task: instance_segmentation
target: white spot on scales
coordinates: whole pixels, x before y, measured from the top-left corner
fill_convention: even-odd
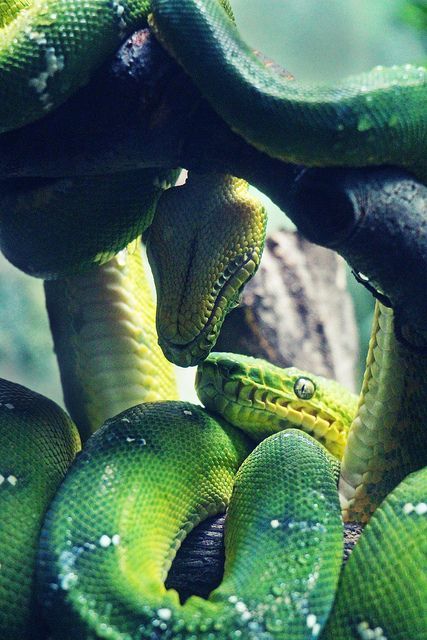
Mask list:
[[[4,406],[6,408],[10,410],[12,410],[16,407],[11,403],[10,402],[8,403],[4,403],[4,404],[0,402],[0,406]]]
[[[387,638],[384,634],[383,629],[380,627],[371,628],[368,622],[364,621],[359,623],[357,627],[357,631],[361,640],[387,640]]]
[[[29,80],[29,86],[35,90],[39,97],[40,103],[41,101],[45,110],[49,109],[52,105],[50,96],[47,89],[48,80],[56,74],[64,69],[64,55],[57,55],[54,47],[46,47],[45,52],[45,69],[36,76]],[[43,33],[33,32],[28,33],[30,39],[34,39],[38,45],[43,47],[48,43]]]
[[[6,477],[1,474],[0,475],[0,485],[1,485],[5,482],[9,483],[12,486],[16,486],[16,485],[18,481],[17,477],[11,474]]]
[[[99,541],[99,545],[103,548],[108,548],[112,543],[115,547],[116,546],[120,543],[120,536],[119,534],[115,534],[111,537],[105,534],[104,534],[100,537]]]
[[[414,512],[418,515],[425,515],[427,512],[427,503],[423,502],[421,502],[415,505],[411,503],[406,503],[403,507],[403,512],[407,515],[412,514],[410,513]]]
[[[161,620],[166,621],[170,620],[170,619],[172,615],[172,611],[168,608],[161,608],[157,610],[157,614]]]

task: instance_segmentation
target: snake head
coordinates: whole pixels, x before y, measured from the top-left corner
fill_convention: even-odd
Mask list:
[[[214,346],[226,314],[235,306],[243,286],[255,273],[260,261],[265,237],[266,214],[262,206],[253,196],[249,195],[247,183],[242,180],[222,175],[192,175],[184,186],[172,189],[164,193],[160,200],[147,240],[147,253],[152,269],[157,292],[157,327],[159,342],[166,357],[179,366],[192,366],[203,360]]]
[[[293,367],[281,368],[261,359],[230,353],[212,353],[198,368],[196,379],[196,392],[206,408],[219,414],[233,425],[245,431],[249,436],[258,441],[278,431],[289,428],[299,428],[309,433],[325,445],[331,453],[340,458],[343,452],[348,429],[356,411],[357,397],[335,381],[303,371]]]

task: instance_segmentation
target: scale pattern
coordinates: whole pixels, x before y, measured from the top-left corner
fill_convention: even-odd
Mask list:
[[[191,173],[184,186],[173,188],[164,193],[159,203],[147,240],[147,253],[153,272],[157,293],[157,326],[160,344],[166,357],[179,366],[192,366],[204,359],[214,345],[226,314],[237,302],[241,289],[257,270],[265,241],[266,212],[257,198],[248,193],[248,184],[243,180],[220,174],[199,175]]]
[[[331,607],[342,558],[343,538],[337,490],[337,463],[317,442],[300,432],[284,431],[263,442],[235,473],[251,449],[243,433],[217,421],[201,408],[187,403],[171,402],[139,405],[108,421],[91,439],[66,478],[47,515],[41,537],[39,557],[39,596],[57,638],[97,637],[129,639],[158,637],[179,639],[212,638],[212,633],[220,633],[223,639],[235,638],[235,631],[240,629],[242,638],[310,638],[313,626],[320,629]],[[181,540],[201,519],[224,510],[234,489],[226,524],[226,563],[223,583],[206,600],[193,596],[181,607],[176,591],[164,589],[164,581]]]
[[[350,77],[331,87],[306,86],[283,77],[267,67],[242,39],[232,21],[227,19],[217,0],[153,0],[150,23],[162,43],[187,71],[204,96],[231,128],[260,150],[289,162],[314,166],[342,165],[359,166],[389,164],[408,168],[422,180],[427,180],[425,151],[427,136],[427,68],[409,65],[387,68],[377,67],[370,72]]]
[[[279,430],[294,427],[298,427],[311,434],[338,458],[342,457],[350,424],[355,414],[357,405],[357,397],[341,385],[334,381],[293,368],[281,368],[261,359],[230,353],[211,353],[207,359],[199,366],[196,379],[196,392],[205,407],[224,417],[228,422],[241,429],[258,441]],[[298,397],[294,389],[296,381],[302,377],[311,380],[315,386],[315,394],[309,399],[305,400]]]
[[[375,512],[351,555],[338,584],[336,601],[321,640],[425,640],[427,626],[427,611],[426,607],[427,581],[426,565],[427,551],[427,467],[411,474],[394,489]]]
[[[41,180],[18,179],[0,182],[1,231],[0,236],[0,247],[5,256],[17,267],[31,275],[47,279],[61,278],[106,262],[146,230],[152,221],[158,199],[164,190],[176,181],[177,172],[157,169],[146,169],[103,176],[72,177],[53,180]]]
[[[0,592],[0,635],[3,640],[35,640],[40,630],[40,618],[35,600],[34,575],[37,543],[44,513],[81,445],[76,428],[64,411],[52,401],[17,384],[0,379]]]
[[[339,487],[344,521],[354,521],[366,523],[384,498],[410,473],[427,465],[427,448],[425,422],[423,408],[427,400],[427,354],[422,350],[413,350],[400,343],[395,337],[395,319],[393,310],[377,302],[363,383],[356,417],[351,425],[342,462]],[[415,344],[422,337],[413,331],[410,340]]]
[[[54,343],[60,369],[66,405],[78,427],[83,440],[87,439],[105,420],[138,403],[178,399],[178,394],[173,367],[164,357],[158,344],[155,326],[155,304],[143,264],[139,238],[106,264],[94,268],[83,274],[53,281],[45,282],[46,301]]]
[[[0,46],[0,92],[2,99],[0,114],[1,132],[17,128],[40,117],[66,100],[69,95],[88,82],[91,73],[115,51],[130,32],[146,24],[146,19],[151,3],[147,0],[34,0],[16,15],[11,10],[8,24],[2,28]]]

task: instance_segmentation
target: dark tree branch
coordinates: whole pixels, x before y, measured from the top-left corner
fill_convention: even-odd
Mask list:
[[[362,272],[389,297],[403,324],[409,321],[421,330],[427,330],[427,188],[406,172],[392,168],[348,169],[310,169],[281,162],[258,151],[232,132],[201,97],[191,81],[145,30],[134,34],[105,68],[100,71],[91,83],[56,111],[40,121],[0,137],[0,174],[1,178],[101,174],[146,167],[183,167],[194,170],[227,172],[244,178],[268,195],[291,218],[306,237],[317,244],[333,248],[344,257],[354,269]]]

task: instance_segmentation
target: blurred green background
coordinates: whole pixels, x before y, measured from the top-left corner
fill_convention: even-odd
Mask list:
[[[410,4],[407,0],[231,0],[242,33],[249,43],[280,63],[299,79],[311,82],[327,82],[349,74],[360,72],[378,64],[389,65],[410,62],[421,62],[425,61],[426,41],[422,28],[427,25],[427,12],[425,0]],[[20,273],[1,258],[0,263],[0,376],[21,383],[62,403],[62,395],[45,312],[42,283]],[[349,285],[354,296],[361,335],[361,358],[358,371],[362,371],[371,319],[372,298],[349,278]],[[180,385],[186,398],[195,399],[192,390],[192,372],[179,370]],[[275,207],[266,200],[270,216],[270,231],[283,225],[286,217]]]

